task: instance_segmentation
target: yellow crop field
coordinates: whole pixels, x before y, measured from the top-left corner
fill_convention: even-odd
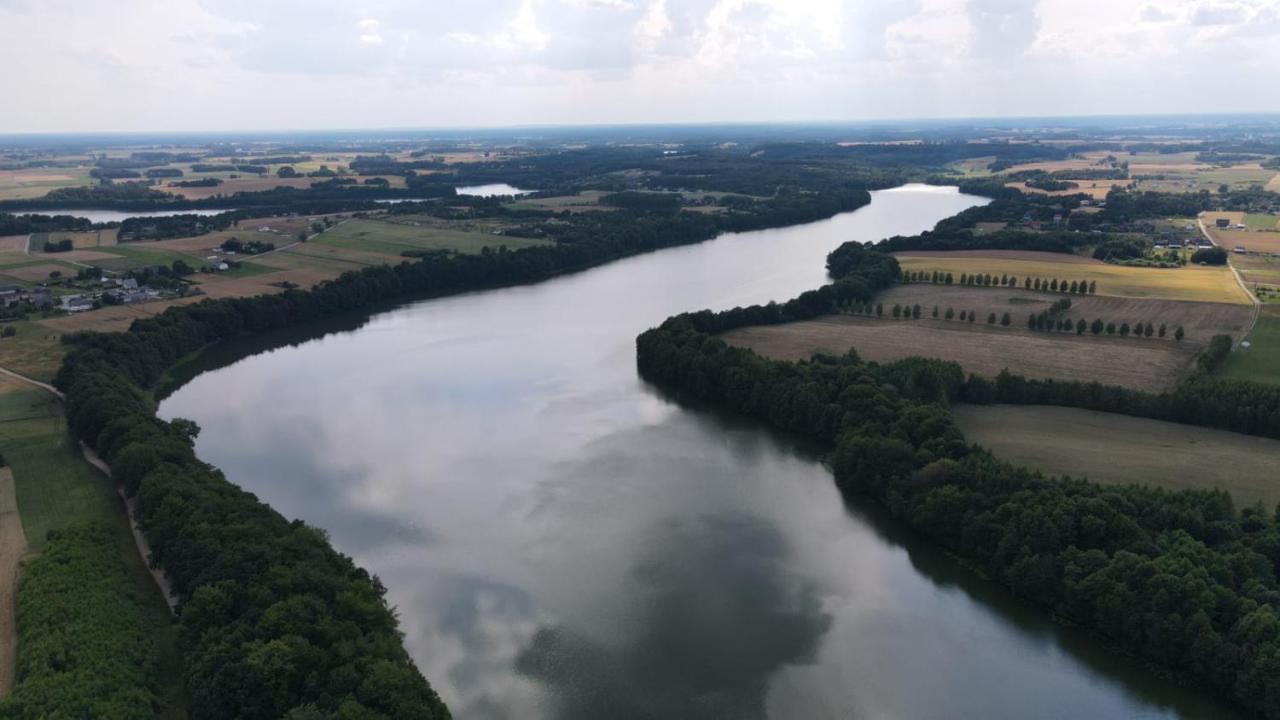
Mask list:
[[[1078,256],[1052,253],[995,251],[963,251],[959,252],[913,252],[895,254],[903,270],[930,272],[935,271],[950,272],[958,279],[961,274],[987,273],[998,276],[1007,274],[1020,278],[1060,279],[1096,282],[1097,294],[1123,297],[1246,304],[1251,302],[1227,267],[1191,266],[1171,269],[1131,267],[1107,264]]]

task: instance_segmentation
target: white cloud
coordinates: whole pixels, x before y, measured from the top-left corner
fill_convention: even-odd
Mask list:
[[[1268,70],[1280,63],[1280,0],[472,0],[452,3],[411,0],[178,0],[121,0],[108,4],[83,0],[0,0],[0,63],[15,68],[41,56],[43,72],[6,75],[9,104],[0,119],[0,131],[39,130],[457,125],[580,122],[827,120],[873,117],[1203,111],[1191,86],[1220,87],[1222,77],[1249,78],[1250,87],[1214,110],[1279,111],[1280,75]]]

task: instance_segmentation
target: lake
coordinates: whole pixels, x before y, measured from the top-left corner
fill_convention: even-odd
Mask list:
[[[280,335],[281,346],[226,363],[225,355],[262,349],[248,343],[209,354],[210,368],[161,403],[161,416],[193,418],[202,428],[198,453],[285,514],[325,528],[336,547],[379,576],[400,616],[408,650],[459,718],[1211,718],[1234,718],[1232,710],[1108,652],[1091,636],[1055,625],[893,523],[874,504],[844,502],[814,449],[741,420],[678,404],[636,376],[634,338],[677,312],[787,299],[825,282],[824,256],[842,242],[916,233],[982,200],[947,188],[909,186],[875,193],[872,205],[827,220],[781,229],[725,235],[709,242],[647,254],[543,283],[413,303],[317,337]]]
[[[231,211],[227,209],[196,209],[161,211],[126,211],[87,209],[36,209],[32,210],[24,210],[6,211],[15,214],[33,213],[47,215],[67,215],[86,218],[93,223],[121,222],[128,218],[157,217],[171,217],[177,215],[188,215],[211,216]]]
[[[455,188],[457,195],[464,195],[484,197],[501,196],[516,196],[530,193],[535,191],[520,189],[505,183],[495,183],[471,186],[460,186]]]

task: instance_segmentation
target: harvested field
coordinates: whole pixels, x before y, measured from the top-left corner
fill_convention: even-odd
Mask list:
[[[121,259],[120,255],[99,250],[73,250],[68,252],[54,253],[33,253],[32,257],[37,257],[47,260],[71,261],[85,263],[96,264],[100,261],[117,261]]]
[[[887,312],[893,304],[920,305],[927,317],[936,305],[943,314],[947,308],[976,311],[979,323],[984,323],[990,313],[995,313],[998,319],[1005,311],[1011,315],[1014,327],[1023,328],[1029,314],[1047,310],[1052,303],[1067,296],[1073,305],[1061,315],[1074,322],[1082,318],[1091,323],[1096,317],[1108,322],[1136,324],[1140,322],[1167,325],[1170,334],[1181,325],[1187,335],[1183,342],[1198,345],[1206,344],[1216,334],[1227,333],[1239,338],[1253,317],[1250,305],[1223,303],[1209,303],[1163,300],[1149,300],[1111,296],[1074,296],[1014,289],[963,287],[915,283],[893,287],[877,296],[876,301],[884,304]]]
[[[1007,274],[1022,279],[1026,277],[1050,279],[1086,280],[1097,283],[1097,294],[1139,298],[1236,303],[1249,303],[1250,299],[1239,286],[1229,268],[1196,266],[1171,269],[1131,267],[1112,265],[1081,256],[1053,253],[978,250],[974,251],[894,253],[904,270],[952,272],[957,278],[963,273],[988,273],[998,276]]]
[[[37,264],[24,265],[5,269],[4,274],[28,283],[38,283],[48,279],[50,273],[56,271],[61,272],[64,276],[76,274],[75,266],[51,263],[35,263]]]
[[[1123,185],[1128,181],[1120,180],[1071,180],[1079,186],[1073,189],[1050,191],[1026,186],[1023,182],[1014,182],[1006,183],[1006,187],[1014,188],[1029,194],[1041,194],[1051,196],[1064,196],[1085,194],[1096,200],[1105,200],[1106,196],[1114,187]]]
[[[984,406],[960,405],[951,409],[966,438],[990,449],[1002,459],[1052,474],[1086,478],[1105,484],[1146,484],[1172,489],[1221,489],[1230,493],[1238,508],[1261,501],[1268,509],[1280,502],[1280,483],[1274,469],[1280,465],[1280,441],[1211,429],[1074,408],[1043,406]]]
[[[1247,255],[1231,254],[1230,259],[1231,265],[1239,271],[1247,282],[1274,285],[1280,285],[1280,257],[1259,254]]]
[[[72,168],[53,168],[45,169],[31,168],[22,170],[0,171],[0,200],[27,199],[40,197],[57,188],[89,185],[94,182],[88,175],[88,169]]]
[[[1266,190],[1272,192],[1280,193],[1280,173],[1278,173],[1268,181],[1265,187]]]
[[[6,236],[0,237],[0,253],[15,253],[22,256],[27,245],[28,239],[28,235],[15,235],[13,236]]]
[[[100,309],[82,312],[72,315],[39,320],[38,324],[57,333],[65,333],[88,330],[103,332],[126,331],[134,319],[156,315],[172,305],[194,303],[206,298],[202,294],[182,298],[104,307]]]
[[[1274,231],[1260,231],[1238,230],[1226,231],[1214,229],[1210,231],[1218,244],[1229,250],[1239,247],[1245,248],[1248,252],[1270,254],[1280,253],[1280,232]]]
[[[864,359],[884,362],[915,356],[938,358],[959,363],[965,372],[993,378],[1003,370],[1033,378],[1089,381],[1153,391],[1168,389],[1180,381],[1191,366],[1199,346],[1170,340],[1125,338],[1061,333],[1032,332],[1016,325],[1008,327],[988,326],[983,320],[974,323],[928,319],[895,321],[855,316],[836,315],[780,325],[739,328],[723,335],[725,341],[776,359],[791,360],[806,359],[816,352],[840,355],[852,348]]]

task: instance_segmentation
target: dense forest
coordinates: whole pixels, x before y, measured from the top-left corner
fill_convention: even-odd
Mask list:
[[[726,229],[811,220],[869,203],[869,192],[860,189],[834,196],[822,192],[794,193],[727,215],[638,210],[580,214],[556,228],[556,245],[470,255],[434,256],[423,261],[355,270],[308,291],[290,290],[277,295],[216,300],[169,308],[158,316],[136,321],[128,333],[64,335],[72,347],[54,383],[65,392],[71,430],[102,454],[125,491],[136,499],[138,519],[151,545],[154,562],[166,572],[180,601],[179,621],[192,713],[195,718],[274,718],[311,712],[363,718],[443,718],[449,712],[404,652],[380,583],[331,547],[320,530],[289,521],[194,456],[193,441],[199,429],[187,420],[158,420],[150,393],[165,371],[182,358],[220,340],[276,329],[393,301],[538,280],[635,253],[707,239]],[[500,204],[475,199],[473,207],[499,212]],[[459,212],[453,204],[436,212]]]
[[[837,483],[843,492],[870,495],[910,526],[926,534],[1029,601],[1100,634],[1126,650],[1160,664],[1269,718],[1280,718],[1280,518],[1258,506],[1236,513],[1227,494],[1217,491],[1170,491],[1136,486],[1118,487],[1044,476],[1004,463],[965,441],[946,408],[968,391],[963,373],[955,363],[914,358],[883,365],[861,361],[854,353],[797,363],[770,361],[713,336],[735,326],[808,318],[839,302],[869,302],[875,291],[896,281],[897,262],[879,253],[861,248],[844,252],[839,281],[782,304],[676,316],[637,338],[638,366],[644,377],[683,396],[717,405],[827,443]]]
[[[23,629],[18,647],[14,691],[0,705],[0,718],[35,720],[39,718],[114,718],[143,720],[154,717],[159,705],[154,689],[159,657],[151,632],[132,594],[136,591],[119,554],[118,539],[109,529],[95,526],[53,531],[41,552],[24,568],[17,596],[17,624]]]

